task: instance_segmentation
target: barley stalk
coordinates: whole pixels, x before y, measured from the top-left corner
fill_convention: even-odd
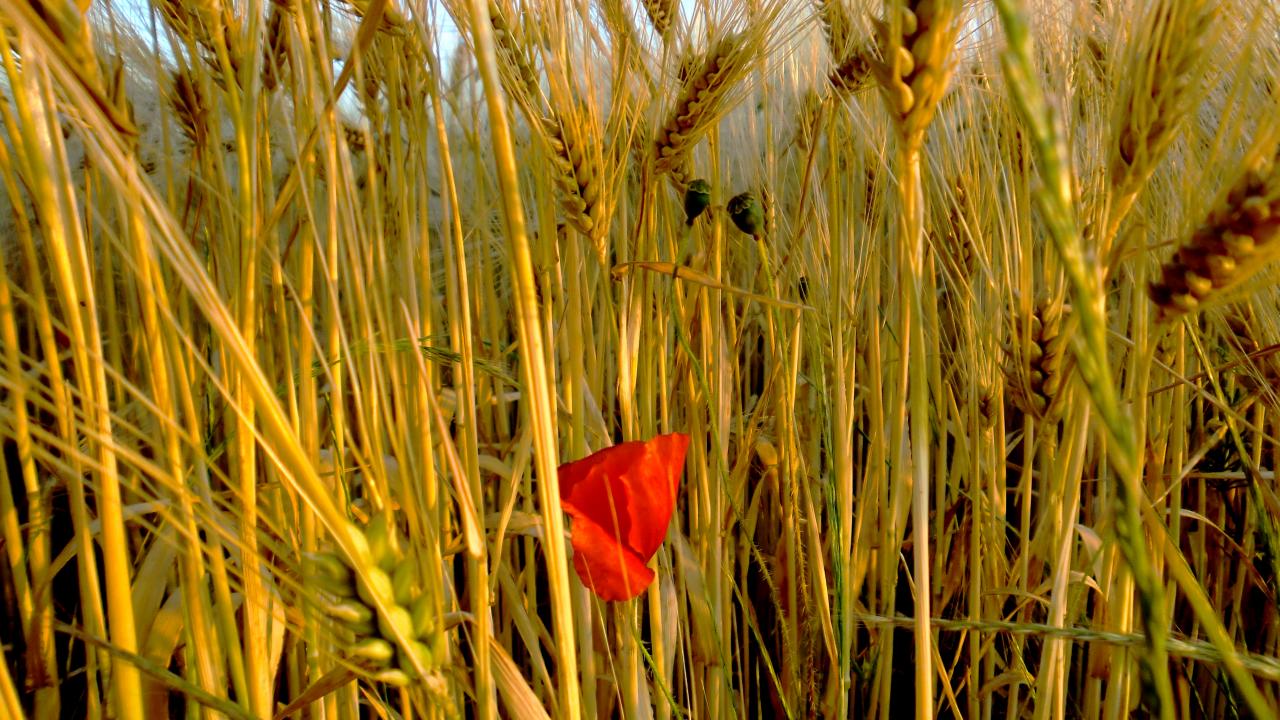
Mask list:
[[[1116,396],[1106,359],[1105,308],[1098,273],[1087,268],[1080,235],[1075,224],[1072,182],[1068,173],[1061,121],[1031,74],[1031,49],[1026,22],[1009,0],[1000,0],[998,7],[1009,43],[1003,61],[1013,95],[1030,129],[1044,184],[1035,196],[1071,288],[1074,311],[1079,314],[1083,337],[1072,339],[1073,356],[1114,445],[1109,457],[1120,477],[1116,529],[1119,546],[1132,572],[1138,595],[1146,640],[1141,672],[1144,699],[1153,714],[1163,717],[1173,717],[1172,696],[1166,658],[1164,592],[1147,555],[1140,516],[1149,507],[1138,478],[1139,451],[1133,429]],[[1244,692],[1251,706],[1261,709],[1261,698],[1251,679],[1233,668],[1232,676]],[[1181,570],[1181,557],[1172,557],[1176,580],[1190,596],[1200,597],[1200,587]],[[1212,628],[1211,636],[1221,638],[1216,617],[1203,614],[1203,605],[1198,606],[1197,617]],[[1225,655],[1235,655],[1231,648],[1218,644]]]
[[[1080,311],[1083,337],[1073,340],[1072,349],[1081,373],[1116,447],[1110,457],[1120,476],[1116,532],[1124,556],[1131,569],[1137,589],[1148,643],[1142,661],[1143,698],[1152,712],[1161,717],[1172,717],[1172,695],[1166,660],[1163,591],[1147,556],[1139,515],[1142,492],[1138,479],[1138,452],[1132,428],[1116,397],[1106,359],[1105,312],[1096,274],[1086,268],[1080,236],[1075,224],[1073,191],[1067,170],[1060,119],[1043,96],[1039,85],[1030,73],[1031,51],[1025,23],[1007,0],[998,5],[1009,43],[1003,62],[1015,99],[1029,126],[1045,183],[1035,197],[1050,229],[1055,248],[1070,283],[1074,307]]]
[[[959,25],[958,6],[955,2],[886,2],[887,19],[875,22],[882,59],[871,64],[898,134],[897,165],[900,209],[898,250],[899,280],[907,295],[898,307],[898,325],[904,337],[897,391],[898,417],[910,420],[910,478],[905,477],[908,470],[895,467],[892,496],[905,494],[909,482],[914,549],[913,576],[918,588],[914,599],[916,619],[914,635],[917,718],[926,718],[934,714],[932,685],[934,644],[928,621],[932,614],[930,563],[929,507],[930,503],[930,389],[924,326],[928,317],[937,317],[935,296],[926,307],[925,286],[933,281],[926,274],[921,150],[924,134],[951,75],[950,59]]]
[[[535,419],[533,424],[542,511],[549,531],[546,554],[554,575],[551,585],[555,635],[558,650],[561,711],[565,717],[576,720],[580,715],[578,670],[572,659],[574,655],[574,633],[570,610],[569,586],[556,469],[558,452],[551,431],[552,402],[542,348],[542,332],[538,320],[532,261],[524,226],[524,220],[517,179],[514,152],[507,123],[505,105],[498,91],[497,60],[486,9],[480,0],[474,0],[470,11],[481,70],[485,83],[489,115],[495,129],[504,214],[509,242],[515,266],[516,300],[519,309],[523,382],[532,396],[529,408]],[[491,714],[494,708],[490,701],[485,703]]]

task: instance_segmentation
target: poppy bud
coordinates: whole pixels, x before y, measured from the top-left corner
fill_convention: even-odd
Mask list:
[[[727,204],[727,210],[734,224],[744,233],[754,237],[762,232],[764,225],[764,215],[762,207],[758,199],[749,191],[734,196]]]
[[[707,181],[699,178],[692,181],[686,190],[683,201],[684,210],[686,215],[686,224],[691,226],[694,222],[706,209],[710,204],[710,195],[711,187]]]

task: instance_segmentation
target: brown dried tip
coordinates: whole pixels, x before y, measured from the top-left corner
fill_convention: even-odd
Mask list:
[[[1190,237],[1161,268],[1160,279],[1149,286],[1149,297],[1159,307],[1158,320],[1172,321],[1187,313],[1194,312],[1214,300],[1225,296],[1229,290],[1239,287],[1280,253],[1280,195],[1277,191],[1276,174],[1271,170],[1265,175],[1252,171],[1247,173]]]

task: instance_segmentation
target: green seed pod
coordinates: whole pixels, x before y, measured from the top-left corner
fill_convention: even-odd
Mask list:
[[[355,600],[347,600],[342,602],[332,603],[324,603],[320,606],[324,612],[334,619],[347,625],[358,634],[363,634],[362,630],[373,630],[373,613],[370,607]]]
[[[709,183],[703,179],[696,179],[691,182],[686,190],[683,200],[683,204],[686,217],[686,225],[691,226],[694,222],[707,208],[710,204],[711,200],[710,194],[711,190]]]
[[[357,547],[357,553],[354,557],[353,560],[359,560],[360,556],[358,553],[361,549],[367,555],[370,551],[369,544],[362,528],[354,523],[348,522],[346,530],[351,543]]]
[[[448,659],[448,636],[443,632],[436,632],[431,639],[431,646],[432,654],[436,667],[443,667],[446,663]]]
[[[393,592],[396,603],[403,606],[410,606],[414,600],[421,592],[421,582],[416,563],[410,558],[406,558],[395,567],[392,577]]]
[[[311,563],[309,581],[328,593],[340,598],[347,598],[355,596],[355,587],[351,570],[336,554],[329,552],[321,553],[305,553],[305,559]]]
[[[390,572],[403,557],[400,541],[397,530],[386,513],[379,513],[373,517],[364,531],[374,560],[381,569]]]
[[[368,571],[369,584],[358,583],[357,591],[360,599],[370,606],[375,605],[375,597],[390,602],[394,596],[391,578],[382,569],[374,567]]]
[[[408,610],[398,605],[391,607],[386,617],[380,615],[377,619],[379,631],[383,637],[389,640],[395,640],[395,630],[399,630],[407,639],[413,637],[413,625],[412,618]]]
[[[428,638],[436,628],[436,619],[430,596],[423,594],[413,600],[411,608],[411,614],[413,629],[413,636],[419,638]]]
[[[381,638],[367,638],[356,643],[350,650],[350,655],[354,658],[366,660],[376,665],[387,665],[395,655],[395,648],[390,642]]]
[[[396,667],[377,672],[372,676],[374,680],[380,682],[397,687],[407,687],[411,682],[411,676]]]
[[[753,193],[746,191],[735,196],[727,203],[727,210],[733,222],[743,233],[753,236],[758,236],[764,229],[764,213],[760,203]]]
[[[432,654],[430,647],[424,643],[414,640],[411,644],[413,654],[423,669],[429,672],[434,670],[438,667]],[[399,663],[399,667],[407,673],[413,674],[413,662],[401,652],[397,655]]]

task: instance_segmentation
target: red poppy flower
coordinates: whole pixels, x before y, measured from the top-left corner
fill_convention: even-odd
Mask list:
[[[629,600],[641,594],[653,580],[655,574],[646,566],[664,539],[673,510],[689,442],[687,434],[675,433],[656,437],[648,441],[626,442],[597,452],[583,459],[562,465],[558,469],[562,507],[573,520],[571,535],[574,567],[583,584],[604,601]]]

